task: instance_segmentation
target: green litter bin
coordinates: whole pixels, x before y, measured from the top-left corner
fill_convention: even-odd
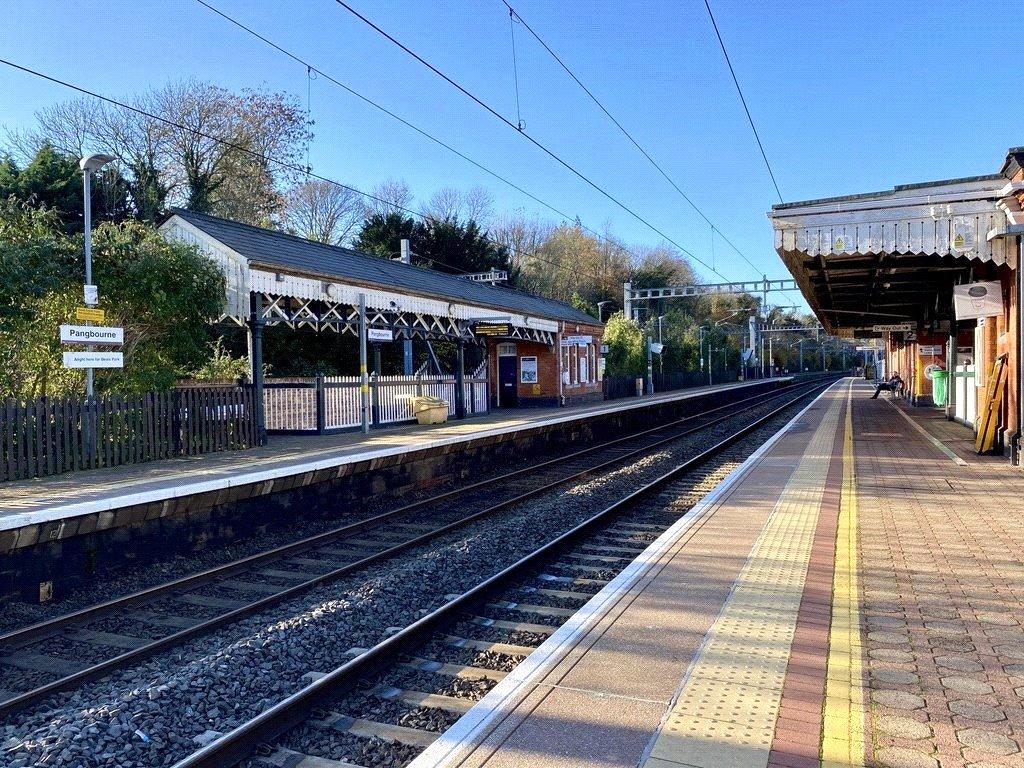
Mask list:
[[[933,401],[936,406],[945,406],[947,397],[948,371],[937,369],[932,372],[933,391],[932,394]]]

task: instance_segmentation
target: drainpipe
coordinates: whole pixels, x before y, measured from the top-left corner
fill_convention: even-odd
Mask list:
[[[563,387],[562,350],[561,342],[565,327],[565,322],[561,321],[558,331],[556,333],[556,347],[555,352],[557,360],[558,396],[558,404],[560,407],[565,405]]]
[[[1017,388],[1017,434],[1014,440],[1014,446],[1012,460],[1015,465],[1021,465],[1021,450],[1022,430],[1024,430],[1024,385],[1022,381],[1022,363],[1024,363],[1024,314],[1021,303],[1024,298],[1024,230],[1018,236],[1018,259],[1016,267],[1016,282],[1017,342],[1015,372]]]

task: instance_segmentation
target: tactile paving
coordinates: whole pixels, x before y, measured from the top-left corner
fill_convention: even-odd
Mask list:
[[[688,672],[671,709],[656,736],[644,764],[649,767],[679,765],[715,768],[722,766],[765,766],[768,760],[810,555],[842,402],[834,397],[745,563],[730,596]]]

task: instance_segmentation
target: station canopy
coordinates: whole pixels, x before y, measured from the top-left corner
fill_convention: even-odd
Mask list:
[[[394,338],[449,339],[473,340],[472,322],[482,320],[507,321],[512,328],[508,338],[554,343],[561,324],[598,324],[595,318],[563,302],[481,282],[245,224],[175,208],[160,228],[166,237],[195,244],[222,267],[228,282],[222,319],[244,324],[256,305],[266,324],[340,333],[358,333],[358,310],[360,294],[366,299],[368,327],[392,330]]]
[[[913,321],[915,326],[935,321],[937,298],[951,296],[953,285],[970,280],[973,265],[984,262],[1016,268],[1017,254],[1011,237],[1022,223],[1020,201],[1023,184],[1013,179],[1024,156],[1024,148],[1012,150],[1000,174],[901,186],[888,191],[775,205],[769,214],[774,230],[776,250],[800,286],[813,311],[829,332],[844,336],[877,336],[875,327]]]

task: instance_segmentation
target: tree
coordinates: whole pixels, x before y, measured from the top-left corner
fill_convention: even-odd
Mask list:
[[[609,351],[606,357],[606,371],[611,374],[643,374],[646,370],[646,357],[644,333],[636,321],[626,318],[622,312],[617,312],[608,318],[603,337],[603,343],[608,345]]]
[[[394,212],[384,214],[375,214],[365,220],[352,246],[357,250],[385,258],[396,258],[400,252],[400,243],[402,239],[410,240],[411,250],[416,253],[424,249],[427,235],[424,225],[407,216]]]
[[[33,207],[53,210],[60,219],[66,232],[81,231],[83,224],[83,185],[77,157],[67,155],[44,142],[24,167],[20,168],[14,158],[8,154],[0,162],[0,198],[12,197]],[[94,176],[92,191],[93,216],[96,221],[122,219],[128,213],[124,187],[115,169],[105,169]]]
[[[283,192],[295,182],[298,172],[284,167],[301,165],[311,135],[305,114],[293,96],[265,90],[245,90],[237,94],[207,83],[190,80],[170,84],[126,99],[128,105],[140,111],[102,104],[92,99],[80,99],[47,107],[36,112],[38,129],[27,134],[11,136],[11,143],[24,155],[33,155],[45,142],[76,159],[87,151],[104,151],[117,157],[121,181],[137,218],[153,222],[161,216],[169,203],[254,224],[266,225],[283,207]]]
[[[354,231],[363,220],[363,206],[361,197],[353,191],[326,181],[309,179],[293,187],[289,192],[284,214],[284,228],[291,233],[316,241],[334,245],[346,244]]]
[[[372,216],[365,221],[354,243],[355,249],[387,258],[394,258],[400,253],[400,240],[409,239],[413,263],[440,271],[457,274],[488,271],[492,267],[502,270],[510,269],[508,253],[505,248],[491,241],[475,221],[464,224],[455,219],[431,220],[421,223],[397,213]]]
[[[401,180],[390,179],[374,187],[371,193],[372,197],[367,202],[365,215],[367,219],[376,216],[385,216],[395,213],[403,215],[407,215],[412,208],[413,202],[413,195],[407,183]]]
[[[100,306],[107,310],[108,323],[125,327],[125,368],[97,371],[96,391],[136,392],[171,387],[177,377],[197,368],[207,357],[208,323],[221,312],[225,279],[217,266],[193,246],[167,242],[153,227],[132,221],[99,224],[94,233],[94,279],[100,287]],[[84,371],[62,368],[58,325],[73,322],[75,306],[80,303],[83,237],[64,233],[55,212],[36,209],[8,200],[0,204],[0,340],[0,393],[20,397],[56,396],[82,392]]]
[[[477,222],[470,220],[463,225],[457,218],[438,220],[428,220],[426,224],[426,236],[419,250],[415,251],[421,264],[438,270],[455,274],[481,272],[494,268],[507,271],[511,267],[507,250],[490,240]]]
[[[453,187],[445,187],[435,192],[422,211],[424,218],[429,221],[459,220],[474,221],[481,225],[490,219],[493,209],[493,199],[487,189],[477,186],[464,193]]]

